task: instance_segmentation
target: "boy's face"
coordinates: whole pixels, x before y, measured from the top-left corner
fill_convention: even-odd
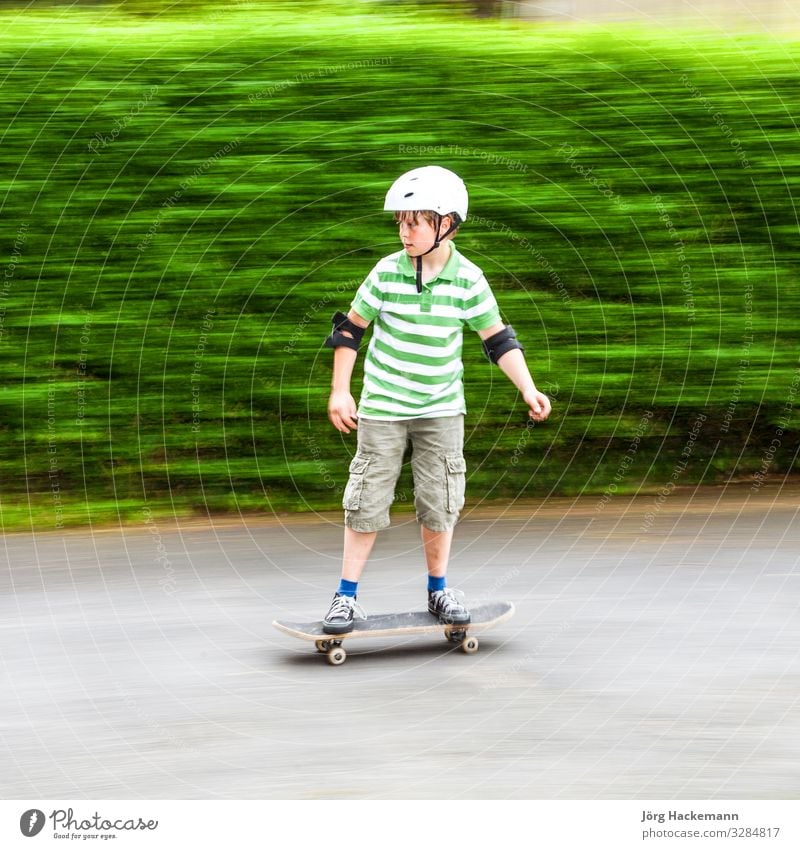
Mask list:
[[[426,253],[433,247],[436,239],[436,228],[435,223],[419,212],[401,212],[396,215],[400,238],[407,253],[411,257],[416,257]],[[444,216],[441,223],[440,232],[445,233],[451,224],[450,216]]]

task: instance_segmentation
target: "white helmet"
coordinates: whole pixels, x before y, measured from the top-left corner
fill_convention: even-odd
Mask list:
[[[405,173],[396,180],[387,193],[383,211],[421,211],[430,210],[443,216],[455,212],[462,222],[467,218],[468,194],[464,182],[454,172],[439,166],[424,166]]]

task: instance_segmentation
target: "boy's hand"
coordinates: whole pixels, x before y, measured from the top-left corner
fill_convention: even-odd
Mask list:
[[[350,434],[351,429],[357,429],[357,408],[354,400],[352,396],[349,392],[336,390],[331,393],[328,406],[328,418],[336,429],[345,434]]]
[[[546,420],[550,414],[551,410],[551,404],[548,397],[536,389],[527,390],[523,395],[523,399],[529,408],[529,414],[532,419],[537,422]]]

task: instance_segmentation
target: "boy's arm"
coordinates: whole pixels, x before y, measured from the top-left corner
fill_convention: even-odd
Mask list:
[[[529,408],[529,415],[535,421],[544,421],[551,413],[551,404],[549,398],[537,389],[529,370],[522,351],[517,347],[501,355],[497,361],[497,365],[518,389]],[[505,324],[499,323],[478,332],[481,339],[486,340],[505,329]]]
[[[351,379],[357,357],[357,351],[343,345],[334,349],[333,371],[331,392],[328,405],[328,418],[337,430],[346,434],[357,427],[357,407],[350,389]],[[358,327],[367,328],[370,322],[351,309],[348,314],[348,319]],[[352,334],[345,330],[344,334],[352,339]]]

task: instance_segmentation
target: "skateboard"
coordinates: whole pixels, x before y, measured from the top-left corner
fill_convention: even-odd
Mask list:
[[[296,638],[314,642],[318,652],[326,654],[328,662],[335,666],[343,664],[348,656],[342,644],[348,640],[443,633],[447,641],[459,644],[465,653],[472,654],[478,652],[479,640],[472,634],[486,630],[510,618],[514,612],[514,605],[509,602],[497,602],[470,607],[471,620],[468,624],[450,625],[439,623],[428,611],[407,612],[373,615],[364,620],[356,620],[352,631],[344,634],[330,635],[322,631],[322,621],[303,623],[277,620],[272,623],[276,629]]]

